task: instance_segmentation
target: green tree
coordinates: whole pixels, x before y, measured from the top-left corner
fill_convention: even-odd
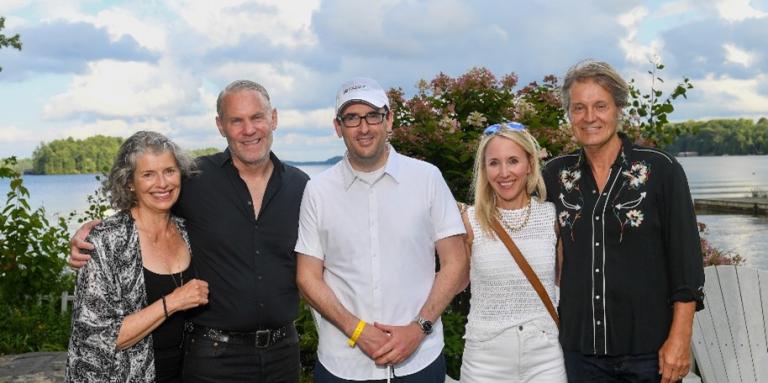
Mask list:
[[[123,139],[119,137],[97,135],[81,140],[76,140],[72,138],[54,140],[49,143],[41,143],[35,150],[32,156],[33,172],[40,174],[68,174],[101,173],[107,171],[111,166]]]
[[[9,47],[9,46],[18,50],[22,50],[22,43],[19,34],[14,35],[9,37],[2,33],[0,33],[0,49]],[[0,32],[5,28],[5,17],[0,16]],[[0,71],[2,71],[2,67],[0,67]]]
[[[65,255],[68,250],[68,240],[67,221],[62,216],[52,223],[47,219],[43,208],[31,209],[29,202],[29,192],[24,185],[20,174],[12,169],[16,162],[14,157],[3,159],[0,165],[0,178],[9,179],[9,189],[0,217],[0,299],[4,304],[19,305],[27,304],[40,296],[52,294],[56,296],[72,287],[72,280],[69,274],[65,273]]]
[[[757,123],[749,119],[718,119],[706,121],[689,121],[670,125],[685,133],[679,136],[670,144],[666,146],[667,150],[673,153],[684,151],[692,151],[704,155],[748,155],[759,155],[768,154],[768,120],[761,118]]]
[[[664,82],[659,73],[664,69],[664,64],[652,62],[653,68],[647,72],[651,79],[651,87],[649,93],[644,93],[638,88],[634,79],[630,80],[630,105],[628,109],[630,120],[625,126],[636,131],[636,136],[652,146],[664,146],[670,144],[675,138],[684,133],[683,126],[669,124],[668,115],[674,112],[674,102],[680,97],[687,98],[687,91],[693,88],[693,84],[686,78],[676,85],[671,94],[662,99],[663,91],[657,88],[657,84],[663,84]]]

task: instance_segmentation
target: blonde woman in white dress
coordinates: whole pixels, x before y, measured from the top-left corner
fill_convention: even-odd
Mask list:
[[[474,204],[463,212],[471,263],[469,280],[472,289],[461,372],[460,382],[567,382],[562,350],[558,341],[558,328],[542,301],[505,246],[494,233],[490,223],[493,217],[497,217],[535,272],[554,302],[555,295],[557,240],[555,208],[552,203],[543,201],[547,191],[540,173],[538,144],[521,123],[510,122],[490,126],[484,132],[477,150],[474,172]]]

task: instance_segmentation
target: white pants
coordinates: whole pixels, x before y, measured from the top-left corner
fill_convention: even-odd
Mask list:
[[[563,383],[567,382],[563,354],[557,335],[551,335],[544,332],[536,326],[536,321],[532,321],[508,329],[492,339],[485,341],[466,340],[460,376],[460,382],[470,383],[481,382],[528,382],[545,383],[552,382]]]

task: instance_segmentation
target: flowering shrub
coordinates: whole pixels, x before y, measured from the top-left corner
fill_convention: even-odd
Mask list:
[[[745,261],[742,256],[732,251],[724,251],[714,248],[707,240],[702,238],[701,241],[701,250],[704,260],[704,266],[719,265],[742,265]],[[699,232],[703,234],[707,232],[707,226],[703,223],[698,223]]]
[[[555,76],[546,76],[542,84],[532,83],[519,90],[515,90],[518,80],[515,74],[504,75],[500,81],[486,68],[474,68],[456,79],[441,73],[431,81],[419,81],[417,95],[407,100],[401,88],[390,90],[389,95],[394,114],[394,128],[391,140],[398,151],[413,157],[426,160],[439,167],[457,199],[463,201],[468,200],[475,149],[484,128],[491,124],[512,120],[522,122],[539,141],[546,155],[576,148],[566,125],[558,94],[559,87]]]

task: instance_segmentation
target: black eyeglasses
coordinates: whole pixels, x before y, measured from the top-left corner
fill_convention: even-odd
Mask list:
[[[364,115],[352,114],[352,113],[343,115],[337,117],[337,120],[345,127],[351,128],[360,126],[364,118],[368,125],[376,125],[381,124],[384,120],[387,113],[375,111],[374,112],[370,112]]]
[[[525,131],[525,126],[518,122],[507,122],[496,124],[489,126],[483,131],[483,135],[486,136],[492,135],[498,133],[503,130],[518,131]]]

